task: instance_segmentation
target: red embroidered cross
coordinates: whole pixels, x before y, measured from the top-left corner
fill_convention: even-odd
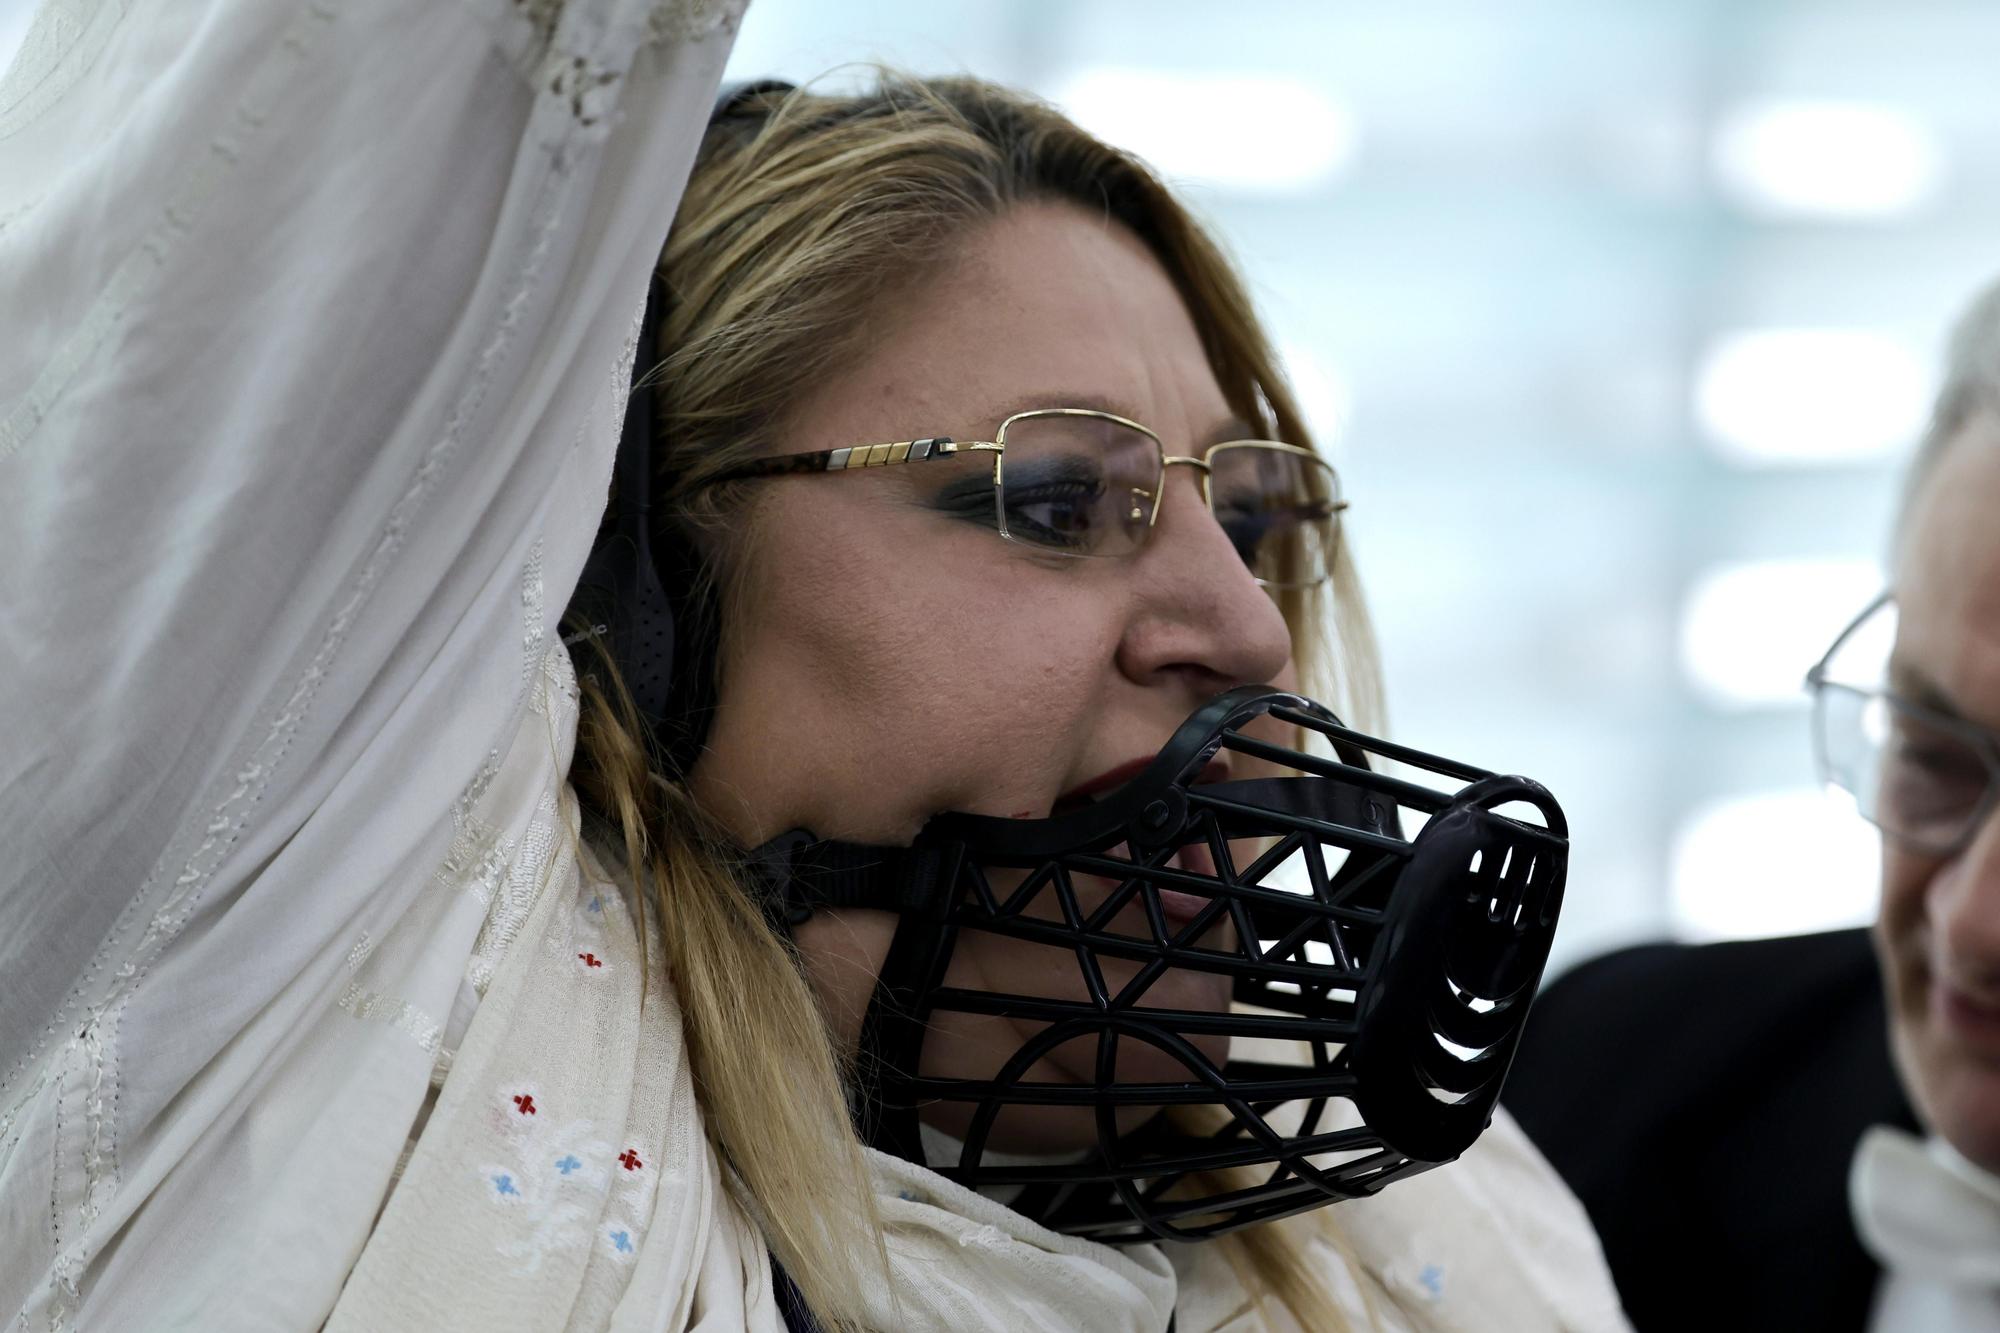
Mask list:
[[[512,1099],[520,1114],[527,1115],[533,1115],[538,1112],[531,1094],[516,1094]]]
[[[634,1149],[629,1148],[617,1159],[628,1171],[639,1169],[643,1164],[641,1160]]]
[[[579,959],[585,962],[587,967],[594,968],[602,967],[602,962],[592,953],[587,952],[578,954]]]

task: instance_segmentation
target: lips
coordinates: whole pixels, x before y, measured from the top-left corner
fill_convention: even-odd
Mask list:
[[[1213,901],[1208,896],[1160,887],[1156,889],[1163,916],[1176,926],[1185,925]],[[1217,872],[1211,850],[1206,844],[1198,842],[1178,849],[1168,864],[1185,871],[1212,876]]]
[[[1125,785],[1145,770],[1153,761],[1154,756],[1145,756],[1124,762],[1070,789],[1057,798],[1051,809],[1051,815],[1059,815],[1089,804]],[[1229,765],[1218,757],[1208,763],[1193,785],[1203,785],[1228,780]]]
[[[1119,790],[1147,769],[1155,756],[1142,756],[1115,766],[1067,791],[1052,804],[1050,816],[1058,816],[1086,807]],[[1177,930],[1207,908],[1213,899],[1206,895],[1160,887],[1156,889],[1163,917]],[[1213,876],[1217,872],[1212,850],[1204,843],[1198,842],[1179,848],[1167,862],[1173,868],[1195,874]],[[1211,760],[1191,785],[1206,785],[1228,780],[1230,773],[1229,764],[1219,757]],[[1130,849],[1122,843],[1110,853],[1119,858],[1130,857]],[[1138,910],[1136,899],[1131,910]]]
[[[1176,927],[1184,925],[1193,920],[1210,900],[1201,896],[1163,888],[1157,890],[1163,917]]]
[[[1131,760],[1116,766],[1070,789],[1057,798],[1051,809],[1051,815],[1064,814],[1092,803],[1102,796],[1123,786],[1141,773],[1151,763],[1151,757]]]
[[[2000,1058],[2000,1002],[1972,996],[1938,979],[1931,986],[1931,1006],[1934,1018],[1963,1045],[1989,1058]]]

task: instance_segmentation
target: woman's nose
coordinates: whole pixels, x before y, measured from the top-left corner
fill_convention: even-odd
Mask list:
[[[1126,675],[1148,683],[1170,673],[1197,685],[1203,697],[1235,684],[1269,682],[1281,672],[1293,654],[1290,631],[1276,603],[1258,583],[1204,500],[1198,468],[1179,466],[1168,468],[1154,528],[1131,573],[1139,601],[1120,650],[1120,664]]]

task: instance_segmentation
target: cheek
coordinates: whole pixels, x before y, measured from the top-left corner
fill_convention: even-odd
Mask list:
[[[1915,856],[1884,840],[1883,848],[1881,904],[1873,933],[1884,982],[1884,992],[1893,1018],[1905,1038],[1913,1031],[1911,1024],[1922,1025],[1926,1020],[1930,974],[1926,898],[1940,865],[1933,859]]]
[[[1108,632],[1112,617],[1096,600],[1061,585],[1036,593],[1034,580],[1000,569],[929,590],[905,603],[911,621],[894,654],[905,672],[894,690],[876,698],[873,707],[898,712],[903,724],[886,756],[902,763],[921,756],[944,785],[934,793],[941,805],[1003,815],[1056,793],[1041,789],[1065,773],[1113,674],[1116,641]]]
[[[1923,926],[1925,893],[1938,868],[1935,860],[1913,855],[1884,840],[1880,912],[1877,931],[1886,949],[1893,955],[1902,956],[1919,942],[1916,938]]]
[[[1009,558],[993,538],[942,541],[931,531],[894,534],[895,523],[798,531],[767,562],[779,575],[754,580],[725,691],[718,741],[743,752],[727,764],[739,789],[764,792],[768,826],[804,824],[825,836],[903,840],[931,814],[950,807],[1004,815],[1045,800],[1073,757],[1067,752],[1114,673],[1116,609],[1089,581]]]

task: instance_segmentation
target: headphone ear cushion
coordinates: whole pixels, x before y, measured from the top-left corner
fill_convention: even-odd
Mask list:
[[[605,521],[570,602],[570,614],[600,634],[644,722],[655,761],[671,774],[685,774],[699,755],[713,709],[715,656],[719,626],[698,553],[687,542],[664,534],[657,548],[651,537],[656,389],[647,379],[658,363],[658,328],[671,296],[656,273],[650,284],[634,358],[635,379],[614,464],[615,490]],[[793,90],[794,85],[773,78],[724,86],[712,108],[711,125]]]
[[[650,288],[633,360],[637,385],[630,394],[614,464],[614,483],[603,525],[570,602],[570,616],[603,637],[603,645],[640,713],[654,758],[662,759],[665,725],[676,699],[677,604],[668,587],[690,588],[698,570],[690,552],[673,551],[673,568],[661,570],[651,537],[656,391],[645,379],[657,359],[657,327],[667,301],[663,286],[655,276]]]
[[[652,549],[631,630],[643,685],[634,685],[635,697],[653,730],[657,755],[667,773],[683,776],[690,771],[704,744],[713,712],[719,624],[707,574],[695,548],[679,539],[670,539]]]
[[[785,80],[773,78],[763,78],[723,84],[719,90],[711,112],[710,125],[753,110],[761,116],[766,108],[754,104],[780,98],[794,91],[797,85]]]
[[[631,580],[621,601],[619,620],[614,629],[615,656],[638,711],[656,730],[668,714],[675,676],[676,640],[675,616],[649,551],[641,550],[631,573]]]
[[[717,621],[698,556],[684,544],[672,540],[656,550],[643,532],[613,532],[604,537],[592,554],[570,603],[570,619],[586,626],[577,638],[598,635],[637,709],[654,762],[668,774],[685,775],[700,752],[713,706]]]

